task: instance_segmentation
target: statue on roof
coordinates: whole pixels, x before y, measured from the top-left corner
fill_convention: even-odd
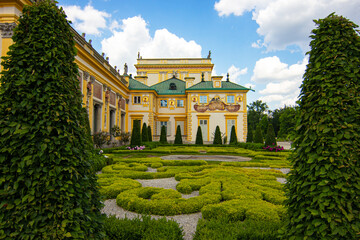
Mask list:
[[[174,70],[173,73],[173,77],[176,78],[177,78],[177,71]]]
[[[207,58],[210,59],[211,57],[211,51],[209,51]]]
[[[124,75],[127,75],[128,71],[128,67],[126,62],[124,65]]]
[[[138,59],[140,59],[140,52],[138,52]]]

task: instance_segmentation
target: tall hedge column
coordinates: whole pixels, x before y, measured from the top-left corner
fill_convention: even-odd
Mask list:
[[[360,70],[360,38],[356,31],[357,26],[343,17],[332,14],[326,18],[315,21],[317,28],[312,31],[310,47],[309,59],[301,90],[294,143],[295,151],[291,161],[293,166],[288,179],[287,188],[288,201],[286,203],[290,218],[284,233],[284,239],[345,239],[354,240],[360,238],[360,130]]]
[[[78,71],[75,61],[75,46],[72,34],[64,12],[56,7],[55,3],[49,0],[35,2],[33,6],[25,6],[13,36],[14,44],[9,48],[8,56],[2,62],[5,71],[2,72],[0,92],[0,216],[0,239],[103,239],[102,226],[102,218],[99,212],[102,206],[95,175],[91,166],[91,152],[93,148],[89,134],[86,111],[82,109],[82,99],[77,77]]]

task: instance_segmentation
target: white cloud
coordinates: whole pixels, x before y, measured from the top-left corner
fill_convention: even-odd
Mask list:
[[[229,73],[229,77],[230,81],[238,83],[241,81],[240,76],[243,75],[247,74],[248,68],[246,67],[242,69],[238,68],[233,65],[231,65],[228,69],[226,73],[222,73],[221,76],[223,76],[223,80],[225,80],[227,78],[227,74],[228,72]]]
[[[111,17],[111,15],[103,11],[98,11],[100,10],[95,9],[89,4],[83,8],[82,10],[80,6],[73,5],[69,6],[62,6],[67,15],[67,19],[71,21],[76,29],[81,32],[88,34],[101,35],[101,29],[107,28],[106,21],[107,18]]]
[[[123,19],[121,24],[117,24],[112,30],[112,36],[102,41],[102,50],[109,57],[112,64],[120,66],[126,63],[129,67],[129,72],[135,73],[135,68],[133,65],[136,63],[137,53],[140,52],[142,57],[147,58],[196,57],[201,57],[201,46],[194,41],[187,41],[184,39],[179,37],[165,29],[156,30],[153,38],[150,35],[149,30],[145,21],[141,16],[137,16],[126,19]]]
[[[253,75],[251,79],[253,81],[260,84],[266,84],[265,88],[258,92],[262,95],[259,99],[265,102],[270,103],[274,103],[278,107],[285,105],[294,105],[299,95],[300,91],[300,86],[302,82],[302,77],[305,71],[308,59],[304,57],[303,61],[289,66],[289,65],[282,62],[280,60],[276,55],[272,57],[262,58],[256,62]]]
[[[228,16],[233,13],[236,16],[240,16],[247,12],[252,12],[253,18],[259,26],[257,33],[265,39],[252,44],[252,46],[257,48],[262,47],[266,47],[268,51],[285,49],[290,46],[297,45],[304,51],[308,51],[309,37],[311,31],[315,26],[312,20],[326,17],[328,15],[333,12],[339,15],[342,15],[359,24],[358,12],[360,11],[360,2],[352,0],[265,0],[257,0],[253,1],[241,0],[222,0],[216,2],[214,7],[218,12],[219,16]]]
[[[255,89],[256,85],[250,83],[246,83],[244,86],[247,88],[250,88]]]

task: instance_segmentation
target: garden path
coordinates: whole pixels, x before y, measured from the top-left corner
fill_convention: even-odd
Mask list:
[[[223,155],[168,155],[166,156],[162,156],[161,158],[165,160],[198,160],[215,161],[234,162],[250,161],[252,159],[248,157],[237,156]]]

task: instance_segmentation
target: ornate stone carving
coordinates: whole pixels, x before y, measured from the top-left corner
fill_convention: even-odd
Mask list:
[[[84,71],[83,74],[84,79],[87,81],[88,81],[89,76],[90,76],[88,72]]]
[[[91,75],[90,77],[90,81],[93,85],[95,81],[95,77]]]
[[[11,38],[13,35],[13,29],[18,25],[15,23],[0,23],[0,27],[1,33],[2,38]]]

